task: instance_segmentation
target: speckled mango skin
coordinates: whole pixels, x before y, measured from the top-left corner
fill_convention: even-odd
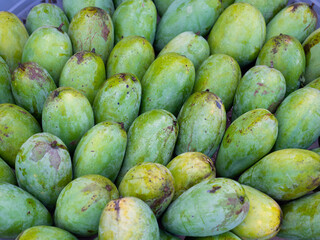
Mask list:
[[[122,164],[127,144],[127,136],[126,132],[119,123],[112,122],[103,122],[96,125],[87,132],[81,139],[74,153],[73,162],[74,172],[75,178],[89,174],[98,174],[106,177],[112,181],[115,181]]]
[[[39,124],[33,116],[28,112],[24,109],[16,105],[12,104],[0,104],[0,143],[0,157],[5,161],[13,168],[15,166],[15,162],[16,156],[21,146],[28,138],[37,133],[41,132],[41,128]]]
[[[62,24],[64,25],[60,28],[65,32],[67,32],[69,27],[69,21],[62,9],[57,6],[53,4],[45,3],[41,3],[32,8],[28,14],[26,21],[26,28],[29,34],[31,34],[38,28],[44,26],[51,26],[58,27]]]
[[[11,184],[16,185],[17,183],[16,177],[13,170],[10,167],[4,160],[0,158],[0,182],[6,182]]]
[[[141,80],[142,91],[142,95],[140,113],[144,113],[153,109],[163,109],[168,111],[177,116],[183,104],[191,94],[193,88],[195,77],[195,69],[193,63],[187,58],[176,53],[168,53],[161,56],[152,63]]]
[[[89,102],[85,96],[78,91],[70,87],[60,87],[52,92],[47,99],[44,106],[42,114],[42,125],[44,132],[48,132],[53,134],[59,137],[66,145],[72,154],[82,136],[92,127],[94,126],[94,117],[92,108]]]
[[[72,173],[71,158],[64,143],[57,137],[49,133],[39,133],[30,137],[21,147],[17,155],[15,164],[16,175],[19,186],[30,193],[42,202],[49,210],[53,210],[60,192],[72,179]]]
[[[0,55],[0,104],[3,103],[14,103],[14,99],[11,90],[11,75],[10,70],[7,64]]]
[[[219,235],[206,237],[197,237],[191,238],[193,237],[187,237],[186,240],[241,240],[241,239],[231,232],[227,232]]]
[[[140,82],[135,75],[127,73],[121,73],[115,75],[108,79],[102,86],[98,92],[95,98],[93,105],[93,109],[95,117],[95,120],[97,123],[105,121],[113,121],[125,124],[124,125],[124,129],[127,131],[131,125],[134,120],[138,117],[141,99],[141,86]]]
[[[200,67],[196,73],[196,77],[193,92],[199,92],[208,90],[213,93],[220,97],[224,105],[226,110],[228,110],[231,108],[235,93],[239,82],[241,78],[241,70],[238,63],[231,57],[227,55],[223,54],[214,54],[207,58],[200,66]]]
[[[180,238],[174,236],[168,233],[161,229],[160,230],[160,240],[180,240]]]
[[[142,37],[138,36],[128,36],[119,41],[112,50],[108,59],[107,66],[107,77],[109,78],[116,74],[121,73],[130,73],[136,75],[138,79],[142,79],[145,73],[155,58],[155,55],[153,47],[150,42]]]
[[[175,191],[174,195],[173,200],[177,199],[181,194],[193,186],[205,179],[215,177],[216,174],[214,164],[210,158],[203,153],[195,152],[187,152],[182,154],[181,154],[173,159],[168,163],[167,167],[173,175],[174,181],[174,187]]]
[[[35,62],[47,70],[57,85],[63,67],[72,54],[72,45],[68,34],[59,29],[55,27],[44,26],[39,28],[33,32],[28,40],[25,45],[22,56],[22,63],[29,62]]]
[[[92,236],[98,233],[98,229],[100,216],[104,208],[108,202],[119,197],[119,193],[115,185],[108,179],[100,175],[88,175],[77,178],[68,184],[61,192],[57,201],[54,217],[55,225],[70,232],[80,236]]]
[[[174,234],[195,237],[217,235],[229,231],[241,223],[248,213],[249,207],[249,201],[242,186],[238,183],[230,179],[220,178],[210,178],[199,183],[186,191],[168,207],[161,220],[164,229]]]
[[[249,111],[254,109],[261,108],[267,109],[271,112],[274,113],[279,105],[285,97],[286,89],[286,81],[282,73],[276,69],[265,66],[256,66],[247,71],[241,80],[237,88],[234,99],[233,105],[232,118],[233,120],[237,118],[243,114]]]
[[[58,227],[46,226],[36,226],[25,230],[15,239],[18,240],[28,240],[32,239],[51,240],[62,240],[60,239],[67,240],[77,240],[77,238],[70,233],[62,229],[56,228]]]
[[[11,72],[17,67],[19,62],[21,62],[21,58],[24,46],[26,42],[29,37],[29,35],[26,29],[23,24],[15,14],[8,12],[4,11],[0,11],[0,27],[1,25],[0,34],[0,56],[5,60],[8,65]]]
[[[179,128],[176,118],[170,113],[164,110],[158,110],[152,110],[137,117],[129,129],[128,134],[128,142],[124,161],[116,181],[117,185],[119,185],[123,177],[129,169],[138,164],[144,162],[151,162],[158,163],[165,165],[170,161],[174,148],[178,134]]]
[[[160,16],[164,16],[163,15],[174,0],[154,0],[154,2],[158,11],[158,13]]]
[[[284,149],[270,153],[242,174],[239,179],[240,183],[253,187],[267,194],[274,199],[284,201],[295,199],[304,195],[318,187],[320,184],[320,155],[308,150],[290,148],[292,149]]]
[[[288,6],[282,10],[269,22],[267,26],[267,30],[266,41],[267,41],[273,37],[280,34],[284,34],[289,35],[295,38],[302,43],[316,28],[317,22],[317,16],[316,12],[312,8],[312,6],[306,3],[302,2],[298,2]]]
[[[226,131],[219,149],[218,155],[216,161],[216,168],[219,176],[233,178],[238,176],[264,156],[270,152],[277,138],[278,132],[278,122],[274,115],[265,109],[254,109],[242,115],[233,122]]]
[[[99,227],[99,240],[122,240],[126,239],[135,240],[160,240],[159,233],[159,229],[157,221],[155,215],[146,203],[139,199],[134,197],[125,197],[123,198],[117,199],[109,202],[102,212]]]
[[[265,65],[274,68],[278,70],[282,73],[286,80],[286,96],[294,91],[299,88],[300,82],[304,82],[304,74],[306,61],[305,60],[305,54],[302,46],[298,40],[288,35],[280,35],[270,39],[263,47],[260,52],[255,65]]]
[[[69,27],[68,34],[72,42],[73,50],[74,53],[85,51],[90,51],[94,48],[96,52],[102,59],[105,63],[114,45],[114,29],[111,17],[105,10],[95,7],[87,7],[80,10],[73,18],[71,22]]]
[[[191,95],[182,107],[177,119],[180,127],[177,143],[175,149],[176,156],[185,152],[200,152],[210,157],[215,153],[222,139],[226,125],[226,114],[224,106],[220,98],[210,92],[204,91],[206,92],[197,92]]]
[[[121,196],[126,197],[136,197],[146,202],[151,209],[157,217],[161,216],[161,215],[172,201],[175,192],[174,187],[174,179],[169,169],[162,165],[157,163],[145,162],[132,167],[123,178],[119,186],[119,191]]]
[[[319,210],[320,202],[320,192],[317,192],[286,204],[281,207],[283,212],[283,219],[280,232],[279,232],[278,236],[294,240],[318,240],[320,233],[320,217],[320,208]]]
[[[153,44],[155,36],[157,20],[157,11],[153,1],[149,0],[126,0],[119,5],[116,9],[113,15],[112,19],[114,24],[115,32],[115,43],[117,43],[123,38],[129,36],[138,36],[143,37],[147,40],[152,44]]]
[[[244,240],[256,240],[254,239],[265,240],[270,239],[276,236],[280,229],[282,218],[282,212],[280,207],[276,201],[271,198],[267,195],[249,186],[242,185],[248,198],[250,202],[250,206],[248,214],[242,223],[232,230],[239,237]]]
[[[38,64],[34,62],[26,62],[28,63],[21,64],[14,71],[12,75],[12,79],[11,83],[12,91],[16,104],[26,109],[30,113],[39,121],[41,121],[43,106],[47,98],[52,91],[56,89],[56,85],[54,81],[47,71],[42,67]]]
[[[156,37],[154,46],[157,51],[161,51],[165,46],[167,44],[175,37],[181,33],[188,31],[191,31],[200,35],[203,36],[207,35],[221,13],[223,9],[222,8],[222,4],[220,0],[206,0],[202,1],[192,0],[177,0],[169,6],[167,10],[162,17],[157,27]]]
[[[242,68],[255,60],[264,43],[266,34],[266,26],[264,18],[260,11],[251,5],[246,3],[236,3],[227,8],[221,15],[212,29],[208,38],[211,54],[215,54],[220,53],[228,55],[234,58]]]
[[[320,77],[316,79],[311,82],[304,87],[309,87],[314,88],[318,90],[320,90]]]
[[[14,238],[18,236],[21,232],[33,226],[42,225],[52,225],[52,219],[50,214],[40,201],[35,198],[30,194],[18,187],[14,185],[7,183],[0,183],[0,238]]]
[[[279,124],[279,132],[277,140],[274,147],[274,150],[277,150],[289,148],[302,148],[306,149],[312,145],[320,135],[320,91],[313,88],[308,87],[297,90],[288,96],[280,105],[275,114]]]
[[[62,87],[66,86],[68,87],[72,87],[76,89],[86,96],[90,103],[93,104],[94,99],[98,91],[104,82],[106,78],[105,66],[103,61],[101,57],[96,54],[92,52],[83,51],[77,53],[70,58],[64,66],[60,76],[59,82],[59,86]]]

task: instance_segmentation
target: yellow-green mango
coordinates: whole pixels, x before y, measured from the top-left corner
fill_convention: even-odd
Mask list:
[[[197,237],[191,238],[193,237],[187,237],[186,240],[241,240],[241,239],[231,232],[227,232],[225,233],[213,236],[205,237]]]
[[[160,240],[180,240],[180,238],[174,236],[161,229],[160,230]]]
[[[14,172],[6,162],[0,158],[0,182],[6,182],[15,185],[17,184],[16,176],[15,176]]]
[[[17,240],[28,240],[32,239],[37,240],[35,239],[48,240],[77,240],[77,238],[70,233],[62,229],[56,227],[50,226],[36,226],[29,228],[22,232],[16,239]]]
[[[0,104],[3,103],[14,103],[14,99],[11,90],[11,75],[10,70],[7,64],[0,55]]]
[[[304,87],[309,87],[314,88],[320,90],[320,77],[316,79],[311,82]]]

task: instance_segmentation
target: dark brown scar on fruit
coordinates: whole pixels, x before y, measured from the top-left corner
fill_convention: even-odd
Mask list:
[[[18,110],[20,113],[21,111],[21,113],[26,115],[27,113],[26,112],[22,110]]]
[[[92,53],[96,53],[95,48],[92,48],[92,52],[91,50]]]
[[[138,80],[134,77],[132,77],[132,79],[134,82]]]
[[[59,91],[57,90],[56,89],[53,93],[53,98],[55,98],[59,96]]]
[[[156,208],[160,206],[172,193],[171,188],[167,185],[165,185],[163,189],[163,193],[164,193],[162,197],[155,200],[150,206],[150,207],[154,212],[155,208]],[[158,215],[158,214],[161,209],[162,208],[158,208],[155,212],[156,215]]]
[[[32,66],[28,68],[29,72],[29,74],[28,74],[30,78],[30,79],[35,80],[43,80],[44,83],[46,79],[44,77],[42,73],[42,69],[38,68],[35,64],[31,64]],[[42,85],[41,82],[42,81],[37,81],[41,84],[39,85]]]
[[[108,40],[108,36],[110,32],[109,28],[108,27],[105,22],[103,22],[103,26],[101,34],[102,34],[102,36],[106,42]]]
[[[221,103],[220,105],[219,101],[215,101],[218,108],[221,109]]]
[[[293,6],[291,10],[289,10],[293,13],[297,10],[299,6],[303,6],[305,4],[301,3],[296,3],[291,6]]]
[[[120,204],[120,199],[118,199],[114,201],[115,205],[114,209],[115,209],[117,213],[116,219],[118,222],[120,214],[120,209],[119,202]]]
[[[211,189],[206,192],[210,193],[214,193],[222,187],[218,186],[213,186],[212,189]]]
[[[84,61],[84,57],[85,53],[86,52],[82,51],[77,53],[76,52],[75,56],[77,59],[77,64],[79,64],[83,62]]]
[[[122,122],[118,122],[116,123],[120,124],[121,128],[124,130],[125,130],[124,127],[124,123]]]
[[[127,76],[123,73],[120,73],[119,76],[121,78],[124,80],[125,80],[125,76]]]
[[[25,71],[25,67],[24,64],[20,63],[18,63],[18,68],[19,68],[24,71]]]
[[[108,185],[105,186],[106,189],[108,189],[106,190],[110,192],[112,190],[112,186]]]
[[[245,197],[241,196],[239,198],[241,204],[245,203],[244,202],[244,198]]]
[[[311,41],[307,43],[304,47],[305,53],[307,54],[309,53],[311,48],[318,44],[320,44],[320,34],[318,34],[314,37],[313,37]]]
[[[64,30],[63,32],[62,28],[64,24],[65,23],[61,23],[57,29],[59,31],[62,33],[64,33]]]

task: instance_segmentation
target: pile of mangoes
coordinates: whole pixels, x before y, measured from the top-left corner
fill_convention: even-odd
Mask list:
[[[97,236],[99,240],[157,240],[180,239],[235,240],[272,239],[275,235],[291,239],[320,239],[320,177],[320,149],[308,150],[320,137],[320,29],[316,30],[318,17],[312,6],[302,1],[289,5],[287,0],[63,0],[63,10],[54,4],[42,3],[31,9],[24,24],[13,13],[0,11],[0,238],[65,240]]]

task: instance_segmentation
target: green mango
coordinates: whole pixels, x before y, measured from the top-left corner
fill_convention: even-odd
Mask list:
[[[267,194],[276,200],[285,201],[295,199],[302,196],[315,189],[320,185],[320,155],[308,150],[290,148],[292,149],[284,149],[270,153],[242,174],[239,179],[240,183],[253,187]]]
[[[77,238],[68,232],[62,229],[56,227],[48,226],[36,226],[27,229],[20,234],[16,239],[17,240],[28,240],[32,239],[51,240],[62,240],[60,239],[67,240],[77,240]]]
[[[63,189],[58,198],[54,215],[55,225],[70,232],[83,237],[92,236],[98,233],[99,221],[101,213],[108,202],[119,197],[119,193],[115,185],[108,179],[100,175],[87,175],[75,179],[71,182]]]
[[[157,27],[156,37],[155,42],[155,48],[158,52],[166,46],[171,40],[181,33],[188,31],[191,31],[199,35],[203,36],[207,35],[217,19],[223,10],[221,0],[205,0],[201,1],[195,0],[175,0],[168,8],[162,17]]]
[[[114,24],[115,34],[115,44],[125,37],[130,36],[139,36],[144,38],[153,44],[155,36],[157,20],[157,11],[153,1],[149,0],[126,0],[119,5],[116,9],[113,15],[112,19]]]
[[[22,52],[25,45],[29,37],[29,35],[26,29],[23,24],[15,14],[8,12],[4,11],[0,11],[0,56],[5,60],[8,65],[11,72],[16,68],[21,61]]]
[[[236,0],[235,3],[240,3],[240,2],[244,3],[248,3],[252,5],[258,9],[263,15],[265,19],[266,24],[267,23],[281,10],[288,4],[288,0],[267,0],[269,1],[261,0]]]
[[[158,57],[163,55],[167,53],[174,52],[184,56],[190,59],[194,65],[195,69],[198,69],[202,62],[208,58],[210,54],[210,51],[209,46],[205,38],[194,33],[189,31],[180,34],[173,38],[161,51],[158,55]]]
[[[320,201],[320,192],[317,192],[286,204],[282,206],[283,218],[280,232],[279,232],[278,236],[294,240],[315,240],[319,239],[320,231],[320,217],[319,207]]]
[[[28,40],[25,45],[22,56],[22,63],[29,62],[33,62],[37,63],[48,71],[50,75],[58,86],[59,77],[63,67],[72,54],[72,45],[68,34],[64,32],[59,28],[47,26],[39,28],[33,32]]]
[[[92,51],[93,48],[95,51],[102,59],[105,63],[114,45],[114,29],[111,17],[106,11],[100,8],[94,7],[87,7],[82,9],[73,17],[69,27],[68,34],[72,42],[73,50],[74,53],[85,51]]]
[[[236,3],[227,8],[221,15],[212,29],[208,38],[211,54],[223,53],[232,57],[238,62],[241,67],[246,66],[254,61],[258,55],[264,43],[266,34],[266,26],[264,18],[260,11],[251,5],[246,3]]]
[[[265,65],[278,70],[282,73],[285,78],[286,82],[286,96],[294,91],[299,88],[300,82],[304,82],[304,74],[306,61],[305,60],[305,54],[302,46],[298,40],[291,36],[285,35],[279,35],[268,40],[261,50],[258,57],[256,61],[256,65]]]
[[[195,69],[193,63],[187,58],[176,53],[168,53],[161,56],[154,61],[149,67],[141,81],[142,89],[142,96],[140,113],[143,113],[155,109],[163,109],[172,113],[177,116],[183,104],[191,94],[194,85],[195,77]]]
[[[22,107],[27,110],[39,121],[41,121],[41,117],[44,104],[48,96],[52,91],[56,89],[56,85],[54,81],[46,69],[45,69],[38,64],[34,62],[27,62],[23,64],[19,64],[19,67],[15,69],[12,75],[12,79],[11,84],[12,91],[16,104]]]
[[[160,217],[171,202],[173,198],[175,190],[174,187],[174,179],[169,169],[162,165],[157,163],[148,162],[144,162],[131,168],[125,175],[121,181],[119,188],[119,192],[121,196],[126,197],[136,197],[144,201],[151,209],[154,213],[156,217]]]
[[[9,67],[0,55],[0,104],[3,103],[14,103],[14,99],[11,90],[11,75]]]
[[[12,104],[0,104],[0,143],[0,157],[5,161],[14,169],[16,156],[21,146],[28,138],[37,133],[41,132],[41,128],[39,124],[35,118],[28,112],[24,109],[16,105]]]
[[[127,135],[121,124],[112,122],[103,122],[96,125],[87,132],[81,139],[75,151],[73,158],[73,165],[75,178],[89,174],[98,174],[106,177],[112,181],[115,180],[121,167],[125,152],[127,143]]]
[[[254,109],[242,115],[233,122],[226,131],[219,149],[216,161],[216,168],[219,176],[234,178],[238,176],[264,156],[269,153],[277,139],[278,131],[278,122],[274,115],[265,109]]]
[[[285,96],[286,90],[286,81],[284,77],[281,72],[273,68],[263,65],[261,66],[256,66],[247,71],[241,80],[237,88],[234,99],[233,105],[232,118],[233,120],[237,118],[243,114],[249,111],[254,109],[261,108],[268,109],[271,113],[275,112],[279,104],[281,103]]]
[[[98,92],[96,96],[93,104],[93,108],[96,122],[111,121],[119,122],[124,124],[124,129],[128,130],[132,123],[138,116],[141,99],[141,85],[138,79],[133,74],[125,73],[121,73],[115,75],[108,79],[102,86]]]
[[[94,99],[98,91],[104,82],[106,77],[105,65],[101,57],[96,54],[92,52],[83,51],[75,54],[67,61],[62,70],[59,81],[59,86],[62,87],[66,86],[74,88],[86,96],[90,103],[93,104]]]
[[[33,226],[42,225],[52,225],[52,219],[50,214],[40,201],[27,192],[16,186],[8,183],[0,183],[0,238],[14,238],[18,236],[21,232]]]
[[[147,204],[141,200],[137,198],[133,197],[125,197],[123,198],[117,199],[109,202],[102,212],[99,227],[99,240],[122,240],[126,239],[135,240],[160,240],[158,223],[156,218],[154,214]]]
[[[29,34],[31,34],[37,29],[40,27],[45,26],[51,26],[58,27],[62,24],[64,25],[60,28],[65,32],[67,32],[69,27],[69,21],[62,9],[57,6],[53,4],[45,3],[41,3],[32,8],[28,14],[25,25],[27,30]]]
[[[168,233],[161,229],[160,230],[160,240],[180,240],[180,238],[174,236]]]
[[[48,132],[53,134],[59,137],[66,145],[72,154],[77,145],[80,139],[90,128],[94,126],[94,117],[92,108],[89,102],[85,96],[76,90],[70,87],[60,87],[52,92],[47,99],[44,105],[42,116],[42,125],[44,132]]]
[[[289,95],[280,105],[275,114],[279,124],[279,132],[277,140],[274,147],[274,150],[277,150],[289,148],[303,148],[307,149],[315,142],[320,135],[320,91],[316,89],[307,87],[297,90]]]
[[[116,181],[117,185],[119,185],[122,179],[129,169],[142,162],[151,162],[158,163],[165,165],[170,161],[174,148],[178,134],[179,128],[175,116],[165,110],[155,109],[157,110],[152,110],[141,115],[135,119],[128,132],[128,142],[125,157],[120,171]]]
[[[158,11],[158,14],[161,16],[163,16],[166,11],[170,5],[175,1],[173,0],[153,0],[156,7]]]
[[[119,41],[112,50],[109,57],[108,61],[106,65],[107,69],[107,77],[109,78],[116,74],[121,73],[130,73],[136,75],[138,79],[142,79],[145,73],[155,58],[155,54],[151,43],[142,37],[138,36],[128,36]]]
[[[311,82],[304,87],[309,87],[314,88],[318,90],[320,90],[320,77],[316,79]]]
[[[223,54],[214,54],[209,57],[201,64],[200,68],[196,71],[196,77],[193,92],[199,92],[208,90],[213,93],[217,95],[222,101],[224,105],[226,110],[229,110],[232,106],[233,99],[239,82],[241,78],[241,70],[238,63],[231,57],[227,55]]]
[[[213,161],[209,157],[202,153],[196,152],[187,152],[177,156],[173,159],[167,164],[167,168],[169,169],[173,176],[174,180],[174,187],[175,191],[174,195],[173,200],[177,199],[181,194],[193,186],[197,184],[205,179],[215,177],[216,173]]]
[[[13,170],[10,167],[4,160],[0,158],[0,182],[6,182],[15,185],[17,184],[16,177]]]
[[[241,239],[231,232],[227,232],[225,233],[213,236],[205,237],[197,237],[193,238],[191,237],[187,237],[186,240],[241,240]]]
[[[320,156],[320,148],[314,148],[316,149],[312,149],[312,151],[318,153]]]
[[[312,5],[303,2],[299,2],[290,5],[283,9],[269,22],[267,26],[267,30],[266,41],[267,41],[273,37],[277,36],[281,34],[289,35],[295,38],[302,43],[316,28],[317,22],[317,13],[313,10]]]
[[[72,179],[72,171],[71,158],[64,143],[57,137],[49,133],[39,133],[30,137],[21,147],[17,155],[15,164],[16,175],[19,186],[30,193],[42,202],[49,210],[53,210],[60,192]]]
[[[185,152],[200,152],[210,157],[212,157],[219,145],[222,139],[226,126],[226,112],[221,99],[214,94],[206,91],[204,92],[197,92],[191,95],[184,104],[178,116],[179,130],[179,134],[175,150],[176,156]]]
[[[163,226],[165,230],[177,235],[181,235],[195,237],[209,236],[224,233],[232,229],[241,223],[245,218],[249,209],[249,201],[242,186],[238,183],[230,179],[220,178],[210,178],[199,183],[186,191],[168,207],[161,220]]]

